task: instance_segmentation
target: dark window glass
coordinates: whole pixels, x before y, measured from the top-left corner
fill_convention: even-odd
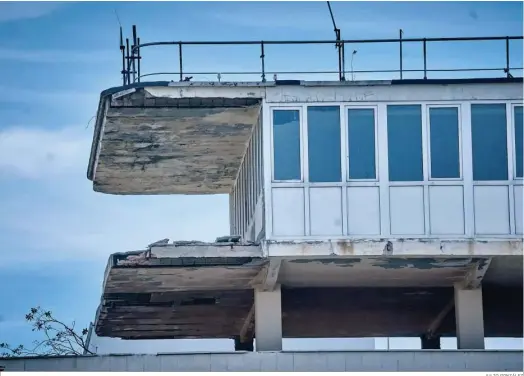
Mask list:
[[[348,161],[349,175],[350,179],[376,179],[375,158],[375,122],[373,109],[348,109],[348,153],[349,157]]]
[[[299,110],[273,110],[273,142],[274,180],[301,180],[300,146],[300,131]]]
[[[320,106],[318,107],[308,107],[308,146],[309,182],[341,182],[341,158],[340,113],[340,106]]]
[[[472,152],[473,162],[473,179],[476,181],[507,180],[508,176],[507,134],[506,111],[506,104],[472,104],[471,109]]]
[[[523,160],[524,158],[523,141],[524,136],[523,131],[523,106],[516,106],[514,109],[514,113],[515,131],[514,129],[515,137],[515,144],[516,166],[516,177],[523,178]]]
[[[421,105],[388,105],[387,110],[388,151],[389,181],[423,181],[422,147],[422,130]]]
[[[450,108],[429,108],[430,134],[431,170],[431,178],[460,178],[460,159],[459,136],[459,129],[458,108],[454,107]]]

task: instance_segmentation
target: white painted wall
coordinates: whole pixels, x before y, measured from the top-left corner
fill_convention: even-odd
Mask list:
[[[144,355],[83,357],[65,357],[6,359],[0,359],[0,364],[8,371],[118,371],[122,372],[139,371],[153,372],[160,371],[223,371],[279,371],[283,372],[300,371],[304,372],[351,371],[407,371],[450,372],[454,371],[501,372],[506,371],[521,372],[523,366],[522,351],[455,351],[425,350],[423,351],[370,351],[338,352],[301,352],[219,353]]]
[[[264,171],[266,240],[318,240],[391,238],[478,239],[522,239],[522,191],[523,180],[515,177],[515,162],[512,106],[522,104],[521,84],[471,84],[465,85],[335,86],[331,87],[285,86],[266,88],[266,98],[263,104],[264,118]],[[308,145],[306,114],[307,105],[341,105],[341,161],[343,182],[337,183],[312,183],[308,181],[307,146],[302,147],[302,181],[272,182],[272,110],[277,109],[298,109],[301,114],[301,145]],[[507,123],[508,181],[472,181],[471,108],[472,103],[506,103]],[[423,182],[390,182],[388,178],[388,142],[386,110],[387,104],[420,104],[422,109]],[[428,172],[430,161],[427,114],[431,106],[457,106],[459,110],[459,132],[461,172],[460,179],[431,179]],[[375,107],[378,180],[370,181],[349,181],[347,177],[346,113],[347,108]]]

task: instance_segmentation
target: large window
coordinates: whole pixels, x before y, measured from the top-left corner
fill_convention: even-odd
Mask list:
[[[340,124],[340,106],[316,106],[314,107],[308,107],[307,117],[308,131],[308,148],[309,182],[341,182],[341,147]]]
[[[506,104],[471,104],[471,111],[472,152],[473,162],[473,180],[480,181],[508,180],[507,126],[506,119]]]
[[[274,180],[278,181],[295,180],[301,180],[300,143],[300,116],[298,110],[273,110],[273,152]]]
[[[376,179],[376,162],[375,158],[376,154],[375,145],[375,116],[374,109],[370,108],[349,108],[347,115],[348,159],[348,174],[349,179],[353,179],[372,180]]]
[[[387,105],[387,112],[388,155],[389,175],[389,181],[423,181],[422,147],[422,128],[421,105]]]
[[[458,107],[429,107],[429,114],[430,164],[430,177],[433,179],[455,179],[460,178],[460,157],[459,124],[459,114]]]
[[[515,146],[516,166],[515,164],[516,176],[518,178],[523,178],[523,161],[524,157],[523,142],[524,135],[523,128],[523,106],[514,106],[514,128]]]

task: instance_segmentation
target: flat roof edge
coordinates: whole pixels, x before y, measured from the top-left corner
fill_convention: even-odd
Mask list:
[[[94,181],[96,159],[99,147],[99,143],[104,119],[104,112],[109,103],[109,97],[113,94],[131,89],[142,89],[150,87],[171,87],[174,89],[181,87],[188,88],[209,87],[228,88],[251,87],[258,87],[262,88],[266,87],[289,86],[312,87],[324,86],[335,87],[386,86],[411,85],[449,85],[472,84],[523,84],[523,77],[501,77],[499,78],[469,78],[447,79],[406,79],[384,80],[350,81],[314,81],[292,80],[279,80],[271,82],[189,82],[161,81],[141,82],[128,85],[118,86],[107,89],[101,92],[96,118],[87,171],[87,177],[89,181]]]

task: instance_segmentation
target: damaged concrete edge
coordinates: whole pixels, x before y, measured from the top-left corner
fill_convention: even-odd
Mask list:
[[[402,239],[381,239],[373,239],[309,240],[265,240],[261,242],[264,255],[273,257],[280,256],[300,256],[304,257],[329,256],[375,256],[398,257],[406,256],[413,257],[442,256],[448,257],[475,256],[481,256],[486,257],[508,255],[523,256],[523,242],[521,238],[512,240],[504,239],[483,240],[475,239],[459,239],[449,240],[416,238]]]
[[[247,242],[220,242],[208,243],[197,241],[177,241],[170,244],[168,238],[151,244],[146,249],[142,250],[126,252],[120,252],[111,254],[107,265],[104,279],[104,283],[111,268],[121,266],[145,266],[159,263],[151,262],[151,260],[166,259],[176,259],[187,258],[191,259],[206,258],[212,259],[215,258],[225,259],[229,258],[242,259],[263,259],[263,253],[259,244]],[[169,264],[164,265],[169,266]]]
[[[102,132],[104,117],[102,115],[105,111],[111,96],[114,94],[131,89],[135,89],[147,87],[164,86],[168,86],[169,81],[160,81],[156,82],[138,83],[135,84],[110,88],[101,92],[96,117],[91,148],[89,162],[88,161],[87,177],[90,181],[94,181],[94,176],[96,157],[99,152],[99,145]]]

